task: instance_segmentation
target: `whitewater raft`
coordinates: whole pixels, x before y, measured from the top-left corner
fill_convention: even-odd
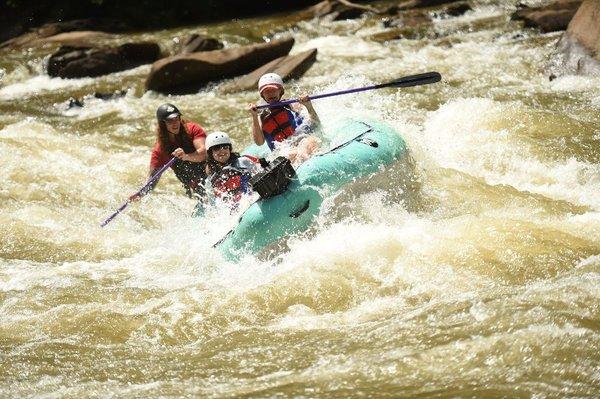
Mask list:
[[[282,194],[269,198],[256,200],[242,215],[236,227],[230,231],[215,245],[228,260],[235,260],[246,254],[255,254],[274,243],[291,235],[303,232],[309,228],[319,213],[324,199],[333,194],[343,186],[379,172],[387,165],[393,164],[407,154],[408,150],[404,140],[393,128],[379,121],[347,119],[340,123],[334,131],[332,142],[339,143],[327,152],[315,155],[297,168],[296,175]]]

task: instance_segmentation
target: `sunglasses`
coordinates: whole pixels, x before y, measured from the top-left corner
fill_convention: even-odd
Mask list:
[[[211,150],[218,150],[225,149],[225,148],[229,149],[230,145],[228,144],[219,144],[221,145],[216,145],[212,147],[211,146]]]

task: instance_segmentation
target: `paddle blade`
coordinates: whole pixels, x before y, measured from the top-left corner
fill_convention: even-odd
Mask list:
[[[441,75],[437,72],[429,72],[420,74],[403,77],[391,82],[384,85],[387,87],[408,87],[429,84],[435,83],[441,81]]]

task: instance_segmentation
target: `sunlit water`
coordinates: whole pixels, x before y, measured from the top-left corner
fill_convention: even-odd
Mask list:
[[[1,50],[0,104],[0,397],[72,398],[91,397],[145,398],[149,397],[595,397],[600,390],[600,100],[599,78],[565,76],[550,82],[542,71],[560,34],[541,35],[508,20],[516,2],[477,1],[474,10],[459,18],[436,19],[428,39],[377,41],[371,38],[384,29],[376,18],[323,24],[281,16],[117,37],[117,42],[143,38],[158,41],[166,51],[173,51],[185,36],[196,31],[216,36],[230,46],[291,34],[297,39],[293,52],[318,47],[318,60],[304,77],[287,85],[289,95],[330,91],[380,82],[435,69],[443,75],[443,83],[407,89],[387,89],[314,101],[326,129],[342,115],[375,117],[392,124],[408,143],[417,170],[412,192],[398,192],[388,186],[343,193],[327,202],[314,228],[308,234],[290,238],[285,251],[268,260],[248,256],[236,264],[226,262],[212,246],[236,219],[215,211],[203,220],[189,218],[194,205],[168,171],[154,194],[133,205],[102,230],[98,224],[143,184],[147,173],[156,107],[166,101],[176,103],[186,116],[210,130],[230,131],[239,150],[252,141],[246,104],[257,99],[255,91],[223,96],[217,84],[195,95],[167,97],[142,91],[149,66],[93,79],[61,80],[43,75],[44,58],[52,49]],[[127,88],[125,97],[106,101],[90,97],[94,91],[108,92]],[[67,109],[69,97],[85,97],[85,107]]]

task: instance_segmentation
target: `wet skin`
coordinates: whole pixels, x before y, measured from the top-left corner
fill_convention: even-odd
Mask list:
[[[211,150],[213,155],[213,157],[216,161],[222,165],[226,164],[230,157],[231,153],[230,148],[227,146],[226,146],[214,149]]]

